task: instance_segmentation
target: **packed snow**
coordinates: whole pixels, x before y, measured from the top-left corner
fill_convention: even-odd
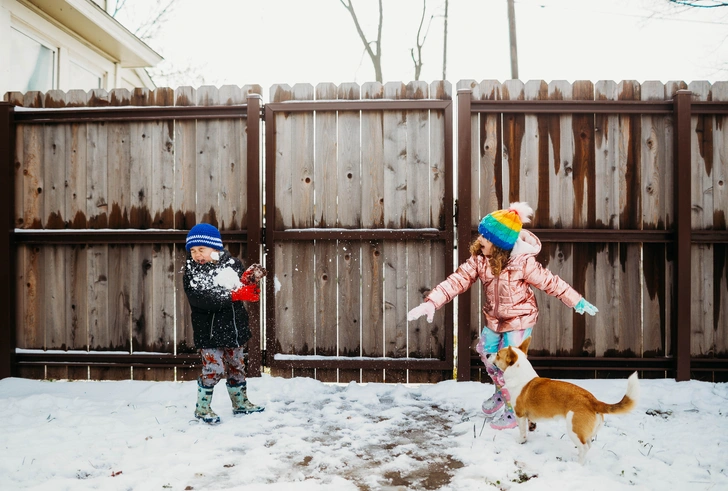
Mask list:
[[[13,378],[0,380],[0,488],[10,490],[334,490],[585,490],[728,490],[728,384],[664,380],[641,380],[641,398],[635,410],[628,415],[608,416],[582,467],[576,462],[577,451],[565,433],[564,420],[540,422],[525,444],[516,443],[517,430],[495,431],[485,424],[479,405],[494,390],[491,384],[448,381],[430,385],[360,384],[326,384],[307,378],[287,379],[266,375],[248,380],[250,400],[267,407],[263,413],[233,417],[224,382],[217,385],[211,406],[222,417],[222,424],[210,427],[192,418],[196,397],[196,382],[98,381],[41,381]],[[606,402],[618,402],[626,388],[626,380],[572,380]]]
[[[242,286],[240,279],[237,272],[230,267],[225,267],[217,272],[215,276],[214,281],[215,285],[220,286],[228,290],[236,290]]]

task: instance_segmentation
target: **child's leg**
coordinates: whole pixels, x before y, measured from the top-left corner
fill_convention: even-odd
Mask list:
[[[495,365],[488,361],[488,356],[496,352],[501,343],[501,334],[495,332],[486,327],[481,331],[481,335],[476,349],[485,365],[486,371],[492,380],[495,386],[494,394],[483,402],[481,407],[483,412],[487,415],[493,415],[502,408],[505,402],[505,398],[502,391],[503,386],[502,375]]]
[[[201,349],[200,351],[202,362],[202,373],[198,380],[197,402],[194,416],[208,424],[216,424],[220,423],[220,418],[213,411],[210,406],[212,399],[214,387],[221,378],[224,372],[222,354],[221,350],[217,349]]]
[[[227,383],[226,383],[229,396],[233,405],[233,413],[237,415],[246,414],[263,411],[265,409],[250,402],[247,397],[247,383],[245,378],[244,349],[242,346],[237,348],[226,348],[224,351],[224,359],[226,371]]]
[[[243,347],[239,347],[235,348],[223,348],[223,360],[226,378],[228,383],[233,385],[241,383],[245,381],[245,362],[244,358],[245,354]]]
[[[214,387],[221,379],[225,373],[224,349],[220,348],[211,348],[209,349],[201,349],[200,351],[202,363],[202,372],[200,378],[200,384],[206,387]]]

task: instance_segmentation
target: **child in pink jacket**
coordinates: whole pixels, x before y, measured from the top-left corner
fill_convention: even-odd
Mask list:
[[[443,282],[438,285],[426,296],[425,301],[408,313],[408,320],[414,320],[426,314],[428,322],[432,321],[435,311],[469,288],[479,279],[483,284],[485,325],[481,333],[477,349],[489,375],[495,384],[494,395],[482,403],[482,411],[492,419],[491,426],[496,429],[514,428],[517,424],[508,392],[504,386],[503,373],[494,365],[488,362],[488,356],[507,346],[518,346],[529,337],[538,318],[538,307],[531,285],[560,300],[578,313],[594,315],[599,310],[588,302],[566,282],[542,266],[535,258],[542,248],[539,239],[530,231],[522,230],[522,223],[529,223],[534,210],[525,203],[516,202],[506,209],[493,212],[482,219],[478,228],[480,235],[470,246],[471,257]]]

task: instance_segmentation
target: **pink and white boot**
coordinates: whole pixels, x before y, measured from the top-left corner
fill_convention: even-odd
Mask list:
[[[504,400],[503,405],[504,410],[497,418],[493,419],[490,423],[491,428],[498,430],[510,429],[517,427],[517,422],[514,411],[510,402],[510,397],[506,388],[502,387],[498,387]]]
[[[500,387],[496,385],[494,394],[489,398],[483,401],[481,408],[484,414],[488,416],[493,416],[504,406],[505,402],[502,392]]]

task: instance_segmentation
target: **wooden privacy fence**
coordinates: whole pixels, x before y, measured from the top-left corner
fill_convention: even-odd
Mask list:
[[[267,364],[276,376],[312,376],[325,381],[437,381],[450,377],[456,364],[458,380],[480,379],[480,363],[470,348],[483,324],[479,286],[437,313],[434,322],[406,322],[406,312],[453,269],[455,244],[462,262],[482,216],[513,201],[528,201],[537,211],[531,226],[544,243],[539,259],[601,309],[596,317],[583,317],[537,291],[541,314],[532,345],[533,363],[545,375],[600,376],[636,369],[648,376],[725,380],[728,369],[728,282],[725,179],[728,167],[728,83],[542,82],[505,81],[460,81],[455,105],[448,82],[273,86],[268,104],[260,104],[260,86],[103,91],[8,94],[0,109],[0,154],[7,173],[0,184],[7,208],[1,223],[9,231],[0,248],[11,261],[2,274],[0,374],[38,378],[187,379],[197,376],[187,304],[181,285],[185,231],[202,220],[217,224],[230,251],[247,262],[264,261],[269,272],[261,305],[251,304],[254,337],[249,346],[251,375]]]
[[[643,375],[688,377],[712,377],[715,372],[725,381],[728,350],[728,288],[726,214],[728,207],[728,131],[728,84],[635,82],[522,82],[516,80],[504,83],[461,81],[458,94],[459,216],[458,239],[463,245],[475,234],[478,218],[510,201],[529,201],[536,211],[532,226],[544,244],[539,259],[553,272],[565,279],[601,310],[595,317],[581,316],[541,292],[537,292],[541,315],[530,347],[536,367],[567,376],[590,369],[605,377],[612,371],[643,370]],[[459,303],[459,326],[473,326],[469,331],[460,330],[461,339],[475,339],[480,325],[480,291],[472,290],[470,302]],[[471,358],[468,344],[460,343],[458,356]],[[468,256],[463,246],[458,250],[461,261]]]

